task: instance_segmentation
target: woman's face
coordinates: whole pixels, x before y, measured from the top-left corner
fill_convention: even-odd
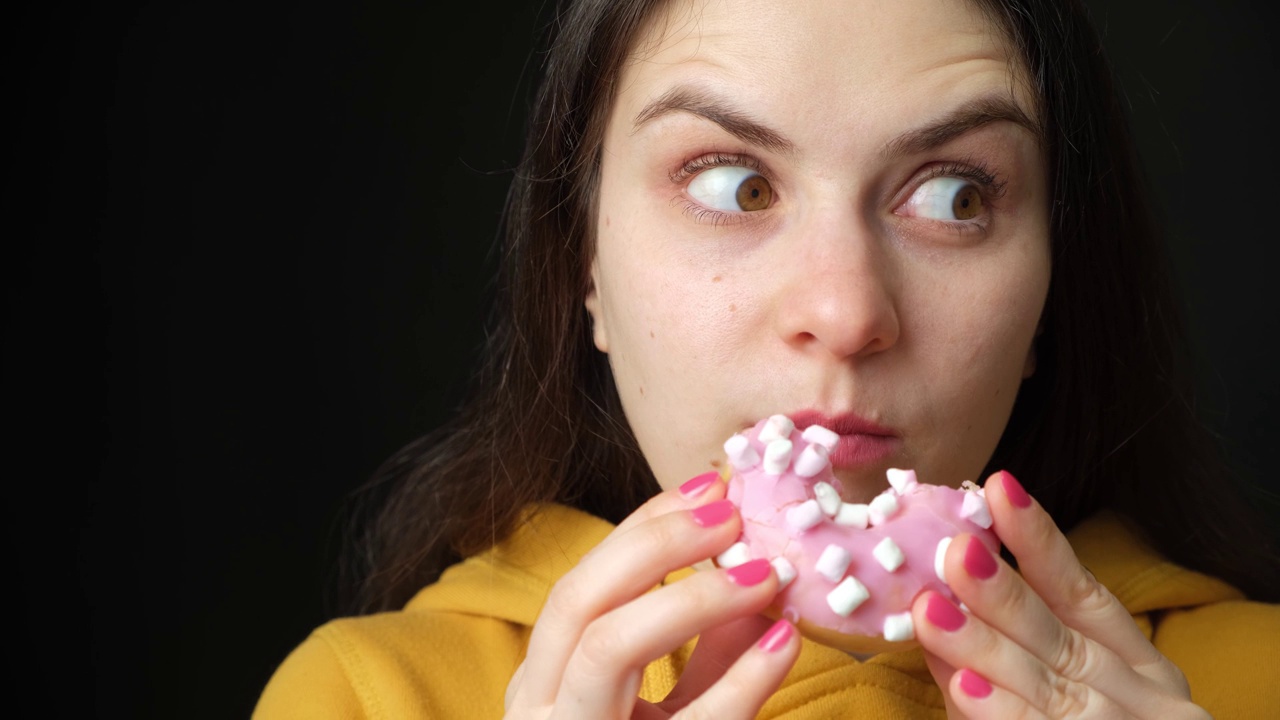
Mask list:
[[[1033,342],[1050,278],[1046,165],[1035,128],[1035,103],[1001,34],[969,4],[955,0],[816,0],[764,3],[680,1],[652,24],[620,76],[601,155],[597,240],[588,298],[597,347],[608,354],[628,420],[659,482],[667,489],[721,462],[724,440],[768,414],[783,413],[836,430],[843,437],[832,459],[848,500],[866,499],[884,487],[886,467],[915,468],[923,481],[951,485],[977,478],[1005,428],[1020,382],[1034,370]]]

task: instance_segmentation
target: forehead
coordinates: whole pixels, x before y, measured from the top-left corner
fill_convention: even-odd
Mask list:
[[[650,20],[621,72],[614,118],[634,119],[645,103],[678,85],[729,87],[738,102],[758,109],[792,132],[851,133],[874,130],[877,125],[912,125],[939,107],[956,105],[978,95],[999,92],[1009,95],[1033,118],[1036,104],[1025,80],[1025,72],[1001,29],[973,4],[964,0],[777,0],[765,3],[749,0],[671,0]]]

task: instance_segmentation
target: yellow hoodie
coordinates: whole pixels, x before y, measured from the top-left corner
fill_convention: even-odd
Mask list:
[[[402,611],[335,620],[318,629],[286,658],[267,686],[254,713],[255,720],[297,718],[501,718],[506,685],[523,656],[532,627],[552,585],[613,528],[609,523],[570,508],[551,504],[533,513],[508,540],[447,570],[438,582],[419,592]],[[1219,719],[1276,717],[1280,707],[1280,606],[1250,602],[1224,582],[1165,562],[1115,515],[1103,514],[1077,527],[1068,536],[1082,562],[1118,597],[1153,643],[1187,674],[1194,700]],[[782,687],[763,707],[760,718],[944,718],[943,701],[919,650],[881,654],[864,663],[806,640],[800,658]],[[674,686],[693,643],[647,668],[641,693],[645,699],[660,700]]]

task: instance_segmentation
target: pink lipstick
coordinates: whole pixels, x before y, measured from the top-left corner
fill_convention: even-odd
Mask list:
[[[789,414],[797,428],[802,430],[811,425],[818,425],[826,428],[841,436],[837,446],[830,454],[831,464],[838,469],[851,468],[880,462],[900,449],[901,440],[896,432],[852,413],[829,415],[813,410],[804,410]]]

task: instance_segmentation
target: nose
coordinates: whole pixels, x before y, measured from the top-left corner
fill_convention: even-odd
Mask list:
[[[786,244],[794,251],[790,263],[778,269],[788,278],[782,285],[775,322],[781,338],[790,345],[806,352],[823,351],[839,359],[868,356],[889,348],[897,342],[900,331],[897,284],[891,249],[854,213],[830,213],[825,217],[795,228],[795,242]]]

